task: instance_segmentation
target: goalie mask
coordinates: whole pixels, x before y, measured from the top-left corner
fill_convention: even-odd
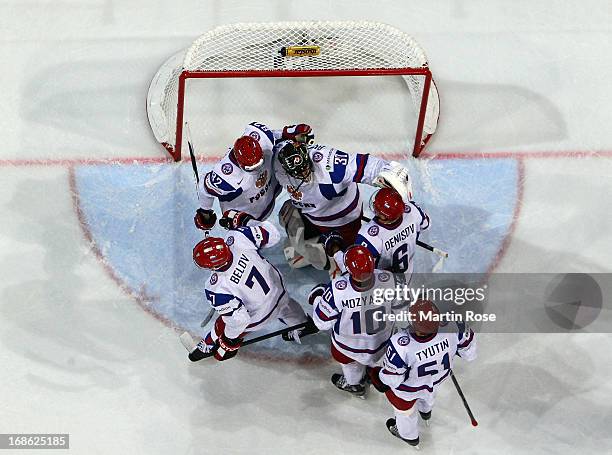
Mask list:
[[[214,237],[209,237],[197,243],[193,250],[193,260],[199,267],[208,269],[217,270],[221,269],[231,264],[233,256],[229,247],[222,238]]]
[[[313,168],[313,164],[309,156],[307,147],[303,144],[290,141],[282,141],[279,145],[278,159],[284,171],[291,177],[304,181],[308,181],[311,176]]]
[[[249,136],[242,136],[235,141],[232,151],[235,158],[239,166],[244,170],[248,172],[254,171],[262,165],[264,161],[262,149],[258,141]]]

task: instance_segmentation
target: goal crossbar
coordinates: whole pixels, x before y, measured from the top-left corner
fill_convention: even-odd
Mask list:
[[[164,144],[175,161],[179,161],[181,157],[181,151],[184,121],[185,101],[185,88],[187,79],[258,78],[311,77],[336,77],[359,76],[424,76],[424,81],[422,99],[419,112],[413,150],[413,156],[418,156],[430,137],[422,140],[423,129],[432,77],[431,71],[426,67],[421,68],[389,68],[355,69],[281,70],[240,70],[218,71],[182,71],[179,77],[177,110],[176,143],[174,147],[169,147]]]

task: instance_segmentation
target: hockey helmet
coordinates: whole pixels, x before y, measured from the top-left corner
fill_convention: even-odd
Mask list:
[[[430,335],[438,332],[439,324],[438,315],[440,314],[438,309],[433,302],[429,300],[420,299],[410,305],[409,313],[410,311],[410,324],[413,332],[420,334]]]
[[[235,141],[232,151],[235,158],[239,166],[244,170],[249,172],[255,170],[261,166],[264,161],[263,152],[259,143],[259,142],[252,137],[248,136],[242,136]]]
[[[358,282],[363,282],[368,280],[373,276],[375,265],[374,259],[370,251],[365,246],[359,245],[353,245],[346,250],[344,257],[344,263],[349,274],[352,279]]]
[[[209,237],[197,243],[193,250],[193,260],[199,267],[208,269],[217,270],[231,263],[233,255],[229,247],[222,238],[214,237]]]
[[[378,190],[374,195],[371,201],[371,207],[379,221],[383,224],[392,224],[399,220],[402,216],[405,210],[405,204],[400,194],[395,189],[386,187]]]

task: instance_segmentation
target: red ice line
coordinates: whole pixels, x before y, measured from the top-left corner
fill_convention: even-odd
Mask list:
[[[432,153],[424,152],[420,157],[434,160],[457,159],[503,159],[514,158],[518,159],[591,158],[612,158],[612,150],[602,150],[600,151],[542,151],[532,152],[526,151],[522,152],[514,151],[490,152],[446,152]],[[95,158],[42,159],[16,159],[0,160],[0,166],[64,166],[87,165],[134,164],[152,164],[173,163],[171,157],[149,157]],[[392,159],[401,159],[406,157],[406,153],[383,153],[377,155]],[[216,162],[221,156],[209,156],[199,155],[197,161],[206,162]]]

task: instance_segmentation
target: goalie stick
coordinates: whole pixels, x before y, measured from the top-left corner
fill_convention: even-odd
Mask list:
[[[309,321],[303,323],[288,327],[266,334],[250,339],[244,341],[241,346],[242,347],[252,344],[281,335],[296,330],[300,329],[305,328]],[[188,332],[184,332],[180,337],[180,340],[183,345],[191,354],[194,350],[197,345],[191,336]],[[214,355],[214,351],[203,355],[202,359],[211,357]]]

